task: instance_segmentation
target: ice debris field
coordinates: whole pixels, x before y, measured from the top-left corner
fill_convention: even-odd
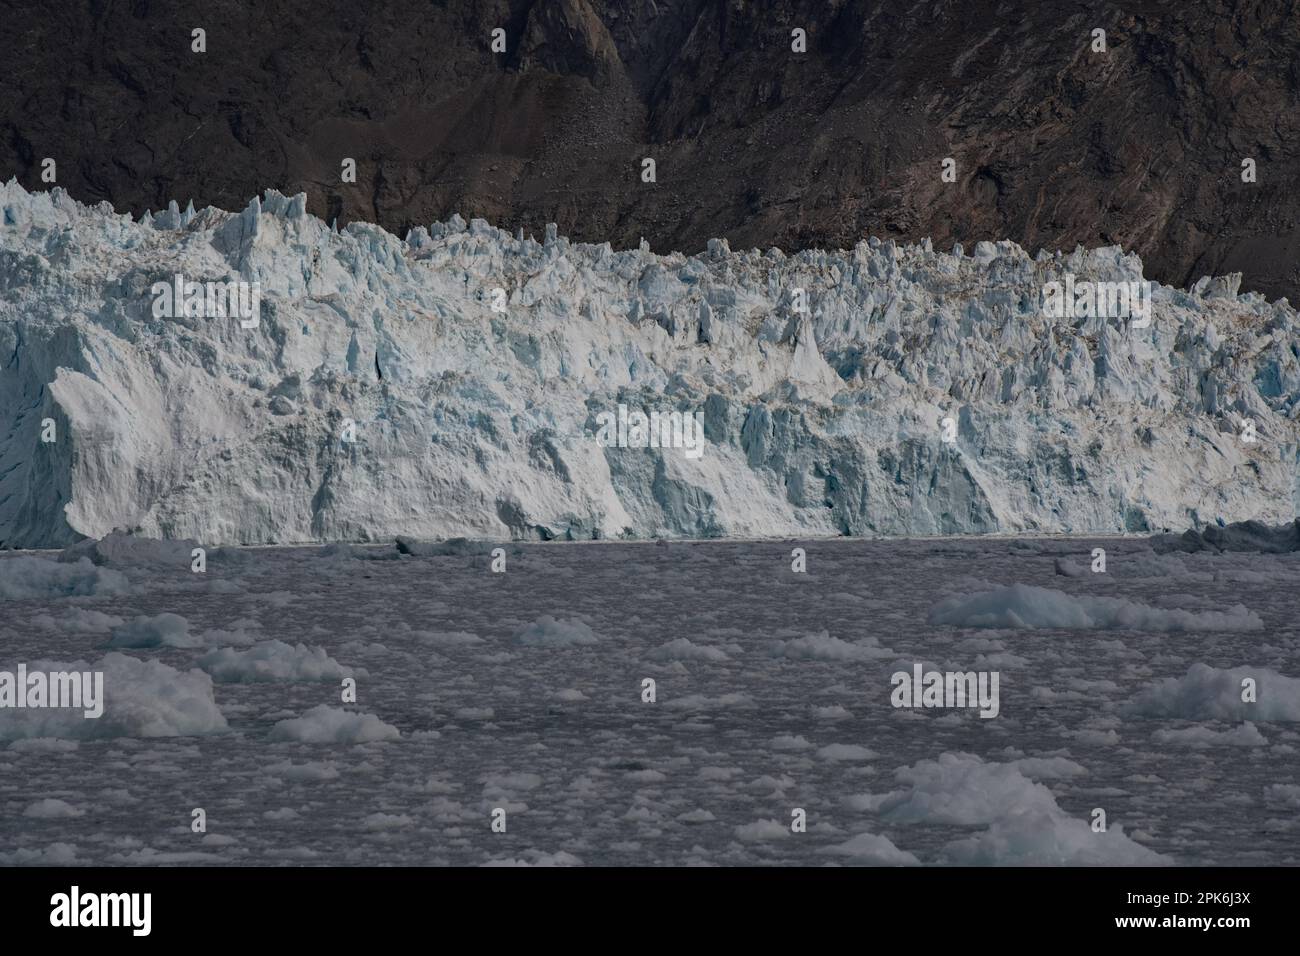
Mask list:
[[[106,712],[96,721],[60,710],[0,710],[0,864],[420,864],[509,865],[645,864],[1044,865],[1298,864],[1300,850],[1300,630],[1293,603],[1300,551],[1284,549],[1297,527],[1151,539],[535,543],[504,545],[506,571],[492,574],[488,547],[471,542],[212,550],[205,573],[191,573],[189,542],[159,542],[114,535],[57,553],[0,555],[0,667],[96,668],[105,674]],[[984,720],[970,708],[894,707],[890,675],[923,667],[1000,674],[998,717]],[[1107,571],[1091,571],[1093,548],[1107,549]],[[341,702],[344,679],[356,680],[356,703]],[[805,549],[806,572],[792,571],[793,548]],[[1272,541],[1277,553],[1232,549]],[[205,811],[205,830],[192,829],[194,809]]]

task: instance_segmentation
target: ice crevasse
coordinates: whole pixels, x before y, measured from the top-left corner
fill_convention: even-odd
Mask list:
[[[55,547],[117,528],[220,545],[447,537],[584,538],[1149,531],[1236,520],[1292,521],[1299,498],[1300,335],[1292,306],[1238,291],[1239,276],[1200,281],[1187,291],[1154,284],[1152,320],[1046,317],[1041,292],[1049,280],[1142,281],[1141,259],[1114,247],[1030,255],[1012,242],[979,242],[970,253],[870,239],[847,251],[733,251],[720,239],[696,256],[568,242],[548,226],[541,241],[456,217],[400,238],[364,222],[337,230],[306,213],[305,198],[268,191],[241,212],[172,207],[136,221],[104,204],[83,206],[60,189],[30,194],[12,180],[0,192],[0,547]],[[677,448],[612,447],[597,440],[598,415],[627,409],[699,414],[707,443],[697,458]],[[230,316],[156,315],[157,285],[180,275],[195,283],[246,282],[261,291],[255,326]]]

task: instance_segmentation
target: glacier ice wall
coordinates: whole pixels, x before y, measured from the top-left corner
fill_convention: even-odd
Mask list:
[[[240,213],[172,208],[140,220],[74,201],[61,190],[29,194],[12,180],[0,193],[0,546],[51,547],[118,528],[215,544],[461,536],[550,538],[1141,531],[1251,518],[1280,522],[1296,517],[1300,352],[1295,310],[1237,290],[1234,278],[1203,280],[1189,291],[1156,286],[1150,327],[1121,320],[1044,318],[1040,290],[1048,279],[1141,280],[1141,260],[1114,248],[1030,256],[1012,242],[979,243],[969,255],[870,239],[847,251],[733,251],[721,240],[696,257],[570,243],[548,227],[543,243],[458,218],[399,238],[366,223],[337,231],[305,213],[303,199],[269,191]],[[677,450],[601,447],[595,417],[617,407],[702,412],[708,445],[697,461]],[[233,318],[154,318],[152,284],[179,273],[196,282],[238,279],[261,284],[261,320],[250,330]],[[41,442],[42,419],[54,419],[56,441]],[[1245,418],[1256,423],[1256,443],[1238,437]],[[942,419],[956,422],[955,442],[943,442]]]

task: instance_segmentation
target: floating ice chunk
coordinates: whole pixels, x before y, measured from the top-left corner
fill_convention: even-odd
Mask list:
[[[362,828],[368,831],[377,831],[403,829],[413,826],[415,822],[413,818],[406,814],[389,814],[381,812],[375,812],[362,819]]]
[[[850,761],[863,761],[875,759],[881,755],[864,746],[855,744],[836,743],[824,746],[817,751],[817,755],[822,759],[835,762]]]
[[[1264,799],[1267,804],[1292,809],[1300,810],[1300,785],[1294,784],[1269,784],[1264,789]]]
[[[389,560],[399,560],[404,552],[385,548],[363,547],[340,542],[334,542],[322,547],[317,554],[322,558],[366,560],[378,561]]]
[[[265,769],[270,775],[294,782],[317,782],[338,779],[341,774],[333,762],[320,762],[310,761],[298,764],[287,761],[269,766]]]
[[[784,839],[793,835],[790,826],[777,820],[769,819],[763,819],[748,824],[738,825],[734,829],[737,838],[743,842],[750,843],[766,842]]]
[[[690,824],[702,824],[715,822],[717,818],[709,811],[702,808],[698,808],[678,815],[675,819],[679,822]]]
[[[445,541],[422,541],[406,536],[396,536],[396,546],[398,553],[421,557],[441,556],[476,555],[488,553],[500,545],[494,542],[475,540],[462,537],[452,538]]]
[[[833,637],[825,630],[803,637],[775,642],[771,650],[773,656],[797,660],[841,661],[864,661],[890,659],[896,656],[892,650],[880,646],[876,638],[869,637],[853,643]]]
[[[128,865],[160,866],[190,863],[207,863],[212,864],[226,862],[220,854],[195,850],[183,851],[160,851],[152,846],[130,852],[114,854],[107,859],[112,863]]]
[[[817,719],[834,721],[852,718],[853,714],[841,705],[818,706],[814,705],[812,709],[813,716]]]
[[[244,652],[231,647],[213,650],[198,659],[197,665],[219,682],[232,683],[339,680],[354,675],[353,669],[341,665],[322,648],[303,644],[291,645],[277,639],[258,643]]]
[[[84,718],[82,710],[62,708],[0,709],[0,740],[43,737],[94,739],[117,737],[169,737],[203,735],[225,731],[228,724],[215,703],[211,678],[200,670],[179,671],[155,660],[145,661],[112,651],[93,665],[80,660],[72,664],[44,662],[28,663],[28,671],[102,671],[104,699],[103,714],[98,718]]]
[[[898,823],[923,823],[957,825],[989,825],[983,833],[947,844],[940,853],[945,861],[968,865],[1159,865],[1172,861],[1132,841],[1115,822],[1105,832],[1094,832],[1087,820],[1067,815],[1059,806],[1050,790],[1028,778],[1022,770],[1036,769],[1031,761],[993,764],[971,754],[945,753],[936,760],[924,760],[896,771],[896,779],[909,787],[872,800],[883,819]],[[1037,769],[1062,769],[1045,764]]]
[[[1058,576],[1075,577],[1083,577],[1088,573],[1088,569],[1082,565],[1072,561],[1067,558],[1060,557],[1056,559],[1054,564],[1055,572]]]
[[[259,631],[255,622],[236,622],[229,628],[215,628],[204,631],[199,637],[204,646],[216,647],[220,646],[227,647],[235,645],[244,646],[254,644],[258,638],[248,630]]]
[[[279,721],[271,729],[269,739],[277,741],[295,741],[313,744],[353,744],[400,739],[401,733],[396,727],[386,723],[373,714],[360,714],[324,705],[319,705],[303,713],[302,717]]]
[[[648,652],[647,657],[653,660],[662,661],[682,660],[718,662],[728,661],[729,657],[721,648],[696,644],[684,637],[680,637]]]
[[[1135,579],[1150,578],[1176,578],[1184,585],[1192,583],[1210,583],[1213,579],[1213,574],[1207,570],[1197,570],[1189,566],[1183,556],[1175,553],[1157,553],[1153,550],[1138,552],[1126,557],[1122,565],[1124,574]]]
[[[1155,537],[1151,543],[1156,551],[1212,552],[1254,552],[1274,554],[1300,551],[1300,517],[1292,522],[1276,526],[1253,520],[1230,523],[1225,526],[1209,525],[1200,531],[1190,529],[1180,536],[1164,535]]]
[[[0,599],[8,600],[41,599],[96,595],[124,595],[130,592],[129,582],[120,572],[96,567],[85,557],[72,564],[60,563],[32,556],[0,557]]]
[[[1268,741],[1252,722],[1247,721],[1239,726],[1230,730],[1221,731],[1202,726],[1169,729],[1163,728],[1156,730],[1152,737],[1154,742],[1164,745],[1183,746],[1196,749],[1221,746],[1251,747],[1266,746]]]
[[[1074,629],[1125,629],[1162,632],[1173,631],[1253,631],[1263,629],[1263,619],[1240,604],[1223,611],[1192,612],[1179,609],[1161,609],[1117,598],[1083,596],[1075,597],[1056,590],[1017,584],[1006,588],[947,600],[934,607],[929,616],[929,623],[962,627]]]
[[[58,819],[73,818],[83,816],[85,811],[75,807],[62,800],[54,798],[46,798],[28,805],[23,812],[23,816],[31,818],[44,819]]]
[[[847,858],[849,864],[863,866],[921,866],[919,859],[911,853],[898,848],[886,837],[870,833],[861,833],[842,843],[822,848],[819,852]]]
[[[75,752],[80,746],[77,742],[49,737],[36,737],[16,740],[10,743],[8,749],[22,753],[64,753]]]
[[[60,554],[58,560],[62,562],[74,562],[86,557],[97,566],[107,565],[133,567],[172,567],[188,571],[192,562],[191,551],[199,545],[193,540],[166,540],[135,536],[117,532],[113,532],[99,539],[87,539],[67,547]]]
[[[690,711],[703,711],[733,708],[752,708],[755,704],[754,700],[750,695],[740,692],[732,692],[713,697],[700,694],[692,694],[679,697],[673,697],[663,702],[662,706],[668,709]]]
[[[1125,834],[1119,824],[1112,824],[1106,831],[1094,832],[1086,820],[1064,816],[1059,812],[1031,812],[993,821],[987,830],[975,836],[950,842],[942,851],[945,860],[959,865],[982,866],[1146,866],[1169,865],[1174,861],[1139,844]]]
[[[879,812],[884,819],[897,823],[922,822],[961,825],[986,824],[1005,815],[1015,815],[1035,811],[1053,811],[1057,809],[1055,798],[1046,787],[1029,779],[1013,764],[988,763],[971,754],[945,753],[935,760],[924,760],[896,771],[896,780],[909,786],[907,790],[895,791],[880,803]]]
[[[202,636],[190,634],[188,621],[183,617],[173,613],[165,612],[154,616],[139,616],[129,622],[113,628],[107,647],[122,649],[138,649],[164,647],[189,648],[203,646]]]
[[[72,607],[59,620],[43,615],[41,619],[52,629],[79,634],[103,634],[124,623],[123,618],[86,608]]]
[[[484,639],[470,632],[460,631],[441,631],[437,632],[425,631],[416,631],[412,634],[419,642],[441,648],[458,647],[480,645],[485,643]]]
[[[553,853],[547,853],[535,850],[528,850],[529,859],[515,858],[494,859],[481,865],[485,867],[557,867],[582,866],[583,862],[580,858],[566,851],[557,851]]]
[[[1027,777],[1038,779],[1064,779],[1087,775],[1087,769],[1076,762],[1063,757],[1027,757],[1012,761],[1011,765]]]
[[[77,863],[77,849],[75,845],[62,842],[55,842],[42,849],[34,849],[22,847],[8,853],[0,853],[0,864],[15,866],[67,866]]]
[[[542,785],[544,779],[538,774],[526,772],[513,772],[488,775],[484,781],[484,793],[495,793],[512,794],[518,791],[530,791],[536,789]]]
[[[579,645],[592,645],[598,643],[600,639],[590,626],[578,619],[557,619],[549,615],[543,615],[520,631],[515,639],[517,643],[524,645],[554,647],[563,647]]]
[[[1246,666],[1229,669],[1215,668],[1203,663],[1194,663],[1182,678],[1166,678],[1156,682],[1140,693],[1126,709],[1134,715],[1195,720],[1256,721],[1300,721],[1300,679],[1288,677],[1267,668]],[[1253,702],[1243,699],[1248,693],[1248,681],[1254,683]]]

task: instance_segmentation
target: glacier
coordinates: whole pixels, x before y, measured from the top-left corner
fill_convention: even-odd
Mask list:
[[[82,205],[61,189],[30,193],[12,180],[0,188],[0,371],[0,548],[55,548],[119,529],[153,537],[241,545],[445,537],[539,539],[1151,532],[1241,520],[1294,521],[1300,496],[1300,340],[1291,304],[1239,291],[1240,276],[1205,278],[1184,290],[1153,284],[1151,322],[1044,316],[1042,286],[1069,274],[1088,281],[1143,282],[1141,258],[1114,247],[1030,255],[1011,241],[977,242],[970,254],[870,238],[845,251],[734,251],[721,239],[696,256],[569,242],[548,225],[542,241],[457,217],[397,236],[364,222],[337,229],[305,213],[305,198],[268,190],[240,212],[171,207],[136,221],[106,204]],[[606,448],[595,439],[597,417],[619,406],[702,414],[707,448],[697,460],[674,448]],[[196,282],[256,282],[260,309],[254,328],[231,317],[155,317],[153,286],[179,275]],[[1241,440],[1248,419],[1257,440]]]

